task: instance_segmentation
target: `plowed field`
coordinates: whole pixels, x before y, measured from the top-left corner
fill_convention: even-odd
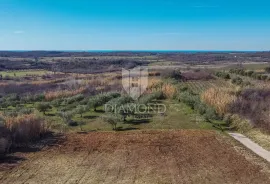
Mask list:
[[[186,183],[246,183],[270,183],[269,175],[261,166],[246,159],[244,155],[238,151],[220,135],[214,131],[190,130],[181,130],[177,131],[151,131],[117,132],[96,132],[85,134],[67,134],[59,144],[40,150],[42,151],[27,153],[15,153],[26,159],[10,169],[7,162],[1,161],[2,170],[0,172],[0,184],[17,183],[44,183],[48,184],[67,183],[79,183],[83,184],[88,183],[121,183],[125,184],[136,183],[173,183],[177,184]]]

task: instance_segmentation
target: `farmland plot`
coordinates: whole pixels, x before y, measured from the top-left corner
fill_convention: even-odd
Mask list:
[[[64,142],[55,147],[36,153],[32,153],[26,154],[26,160],[20,165],[8,171],[4,171],[0,172],[0,183],[4,184],[11,183],[119,183],[173,183],[177,184],[182,183],[269,183],[269,173],[264,172],[262,167],[248,160],[239,152],[238,152],[219,135],[213,131],[191,130],[182,130],[180,131],[141,131],[116,133],[112,132],[103,132],[89,133],[88,135],[68,134]]]
[[[227,81],[218,79],[218,80],[199,81],[191,81],[185,82],[182,84],[186,84],[188,88],[194,92],[195,93],[199,94],[206,90],[210,88],[231,88],[233,85],[228,82]]]

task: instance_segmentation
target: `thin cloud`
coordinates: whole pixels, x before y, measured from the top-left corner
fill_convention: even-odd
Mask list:
[[[25,32],[21,30],[17,30],[17,31],[12,32],[15,34],[23,34]]]

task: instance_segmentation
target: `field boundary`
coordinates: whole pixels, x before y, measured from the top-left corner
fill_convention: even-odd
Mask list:
[[[252,151],[256,154],[268,161],[270,164],[270,152],[266,150],[260,146],[256,143],[251,140],[247,137],[242,134],[238,133],[227,133],[236,140],[243,144],[246,147]]]

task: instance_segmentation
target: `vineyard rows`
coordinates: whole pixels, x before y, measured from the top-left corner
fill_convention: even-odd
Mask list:
[[[231,83],[224,80],[210,80],[208,81],[190,81],[183,83],[187,85],[187,87],[195,93],[199,94],[206,90],[210,88],[230,88],[234,86]]]

